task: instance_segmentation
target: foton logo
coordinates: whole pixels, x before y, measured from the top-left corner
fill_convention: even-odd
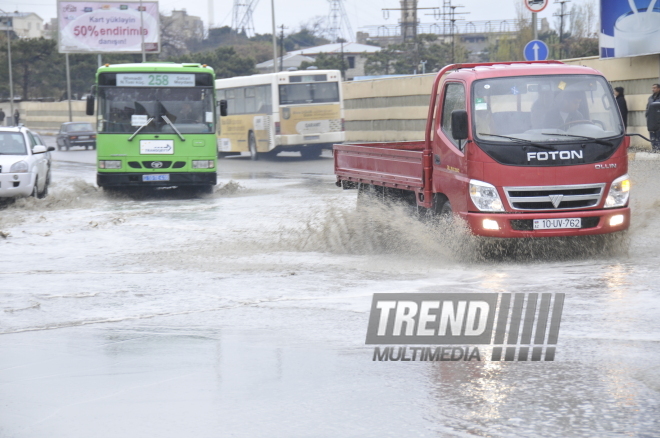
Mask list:
[[[577,151],[573,150],[571,151],[561,151],[539,152],[528,152],[527,157],[528,161],[536,160],[540,161],[555,160],[558,158],[562,160],[567,160],[575,158],[583,159],[583,151],[581,150]]]
[[[595,165],[595,169],[615,169],[617,166],[618,165],[613,163],[611,164],[597,164]]]

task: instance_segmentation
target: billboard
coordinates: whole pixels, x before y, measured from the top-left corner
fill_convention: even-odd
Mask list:
[[[655,54],[660,53],[660,1],[656,5],[656,0],[600,0],[600,6],[601,26],[599,38],[600,54],[601,58],[626,57],[648,54]]]
[[[145,51],[149,53],[160,53],[160,36],[158,2],[153,1],[133,2],[95,2],[73,1],[58,1],[58,23],[59,27],[58,42],[59,53],[141,53],[142,36],[141,29],[144,37]]]

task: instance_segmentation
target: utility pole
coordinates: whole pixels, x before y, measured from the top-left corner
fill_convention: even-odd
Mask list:
[[[564,13],[564,7],[565,3],[569,2],[571,0],[559,0],[554,3],[559,3],[561,9],[559,14],[555,13],[554,16],[560,16],[560,25],[559,34],[560,46],[559,59],[563,58],[562,57],[563,47],[563,34],[564,16],[570,16],[570,13]]]
[[[275,9],[274,0],[271,0],[272,23],[272,34],[273,56],[273,72],[277,72],[277,43],[276,28],[275,13]]]
[[[12,69],[11,41],[9,26],[9,14],[0,8],[0,12],[4,13],[7,17],[6,26],[7,41],[8,61],[8,65],[10,100],[10,112],[7,118],[9,120],[14,120],[14,95]],[[13,20],[12,22],[12,29],[13,27]],[[10,124],[7,123],[8,127]]]
[[[342,38],[341,43],[341,72],[342,80],[345,80],[345,72],[344,53],[344,48],[343,50],[344,45],[344,41]]]
[[[456,12],[456,8],[460,8],[465,7],[460,5],[452,5],[451,0],[445,0],[443,3],[443,9],[442,13],[435,13],[433,14],[435,18],[442,16],[443,18],[443,36],[447,35],[446,34],[446,22],[449,21],[449,33],[451,41],[451,64],[455,63],[455,29],[456,27],[455,22],[463,18],[456,18],[456,15],[465,15],[470,13],[468,12]]]
[[[282,24],[280,27],[281,30],[280,35],[280,52],[279,67],[279,71],[283,71],[283,64],[284,48],[283,44],[284,36],[284,29],[289,29]]]

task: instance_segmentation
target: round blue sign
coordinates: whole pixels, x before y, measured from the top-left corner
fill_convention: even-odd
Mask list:
[[[524,51],[524,56],[527,61],[538,61],[547,60],[549,54],[549,50],[547,45],[543,41],[537,40],[532,40],[525,46]]]

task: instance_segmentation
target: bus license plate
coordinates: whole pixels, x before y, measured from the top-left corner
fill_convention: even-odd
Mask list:
[[[169,181],[170,179],[170,175],[168,174],[157,174],[155,175],[143,175],[142,178],[143,182],[150,181]]]
[[[560,219],[534,219],[533,226],[534,230],[545,229],[560,229],[581,228],[581,218],[564,218]]]

